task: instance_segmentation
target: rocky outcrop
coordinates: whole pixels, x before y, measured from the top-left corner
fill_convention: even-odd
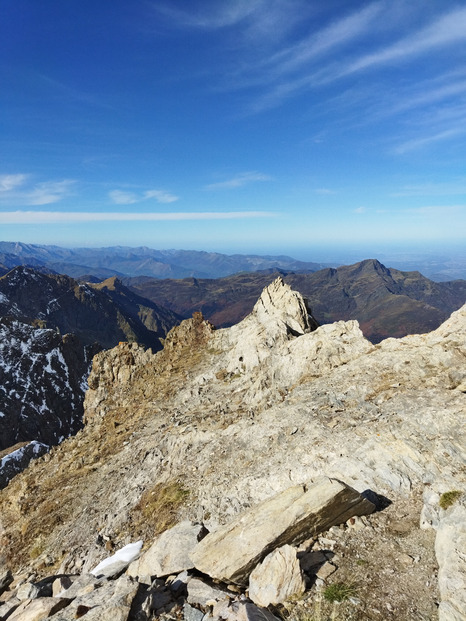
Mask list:
[[[441,508],[443,493],[466,488],[463,472],[464,446],[466,308],[460,309],[435,332],[371,345],[352,321],[300,332],[274,301],[277,293],[290,300],[282,283],[273,286],[271,313],[258,312],[231,330],[215,330],[199,316],[174,329],[166,338],[166,349],[154,355],[135,345],[123,345],[96,357],[86,398],[86,427],[31,465],[0,494],[0,535],[5,558],[13,570],[28,566],[44,574],[53,564],[64,574],[86,573],[107,555],[106,546],[119,548],[149,532],[148,547],[156,535],[181,520],[203,523],[212,534],[237,518],[245,510],[304,482],[310,485],[323,476],[342,481],[373,500],[379,510],[367,518],[356,517],[301,545],[297,553],[303,573],[315,566],[321,577],[307,575],[306,588],[315,583],[310,598],[317,598],[319,583],[358,581],[357,612],[361,617],[406,620],[436,617],[439,597],[434,550],[435,531],[440,532],[457,505]],[[438,611],[448,620],[447,610],[462,609],[459,590],[447,587],[448,581],[465,575],[463,553],[455,544],[439,554],[439,578],[443,600]]]
[[[266,272],[240,273],[222,279],[190,278],[178,280],[147,278],[125,278],[125,284],[137,293],[169,308],[185,317],[190,317],[193,311],[200,311],[219,328],[235,325],[251,312],[263,288],[267,286],[281,273],[286,283],[311,301],[314,315],[321,325],[342,320],[358,320],[365,337],[375,344],[388,337],[400,337],[414,333],[426,333],[436,328],[466,301],[466,280],[459,280],[448,282],[433,282],[418,272],[405,272],[386,267],[376,260],[372,259],[351,265],[324,269],[310,273],[276,270],[275,274]]]
[[[288,544],[280,545],[283,541],[300,541],[309,536],[319,534],[330,524],[363,511],[373,511],[373,505],[341,482],[323,481],[307,490],[295,486],[244,513],[229,526],[206,537],[207,545],[203,544],[205,532],[202,526],[185,521],[162,533],[138,560],[143,542],[130,543],[102,561],[87,574],[49,576],[39,581],[31,579],[13,581],[10,571],[6,573],[0,601],[0,616],[34,621],[49,618],[65,621],[85,615],[92,619],[113,619],[145,621],[169,610],[179,617],[182,608],[185,621],[199,619],[209,612],[213,618],[233,621],[242,618],[275,618],[265,608],[271,604],[280,604],[304,594],[307,584],[297,549]],[[222,573],[234,577],[239,575],[237,568],[239,555],[250,557],[240,575],[245,579],[252,569],[247,592],[247,581],[240,587],[228,585],[218,579],[218,560],[226,569]],[[274,528],[279,506],[288,515]],[[189,555],[202,567],[203,573],[196,573]],[[234,550],[235,546],[241,550],[240,555]],[[270,536],[271,530],[275,530],[275,536]],[[311,505],[313,517],[309,516]]]
[[[22,441],[36,441],[53,446],[82,428],[83,402],[92,358],[103,347],[113,347],[120,341],[137,341],[146,347],[152,347],[154,351],[161,349],[161,340],[178,320],[177,316],[130,291],[114,278],[94,286],[77,282],[69,277],[41,272],[28,267],[16,267],[0,279],[0,451]],[[0,487],[13,476],[12,463],[10,459],[8,474],[0,472]],[[27,464],[24,453],[22,461],[15,461],[16,472],[20,471],[20,463]]]
[[[192,569],[194,565],[189,556],[200,540],[207,532],[202,524],[195,524],[187,520],[181,522],[174,527],[165,531],[158,536],[140,559],[131,564],[128,573],[134,577],[142,577],[161,578],[174,574],[178,574],[186,570]]]

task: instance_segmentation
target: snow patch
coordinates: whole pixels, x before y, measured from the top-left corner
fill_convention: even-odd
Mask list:
[[[124,564],[128,565],[138,558],[143,544],[142,539],[140,541],[126,545],[115,553],[115,554],[101,561],[95,568],[89,572],[96,577],[103,574],[105,569],[113,565],[117,566],[120,565],[123,570]]]
[[[19,461],[23,458],[24,454],[28,448],[32,446],[33,450],[33,455],[41,454],[43,448],[48,450],[49,446],[45,444],[41,443],[37,441],[33,441],[28,444],[10,453],[0,460],[0,469],[1,469],[10,462]]]

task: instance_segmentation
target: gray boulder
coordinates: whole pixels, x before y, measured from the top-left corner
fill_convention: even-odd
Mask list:
[[[302,575],[296,549],[288,544],[275,550],[266,557],[262,563],[256,566],[249,578],[249,596],[252,601],[260,606],[283,603],[293,596],[302,595],[305,590],[305,582]]]
[[[314,535],[324,531],[334,525],[343,523],[352,516],[372,513],[376,507],[355,490],[341,482],[334,479],[324,478],[307,488],[302,485],[293,486],[241,514],[229,524],[220,528],[206,536],[196,547],[190,555],[195,567],[213,578],[227,582],[246,584],[250,573],[259,562],[273,550],[286,544],[297,544]]]
[[[188,521],[184,521],[158,535],[149,549],[137,560],[130,565],[127,574],[134,577],[141,576],[162,577],[179,573],[185,570],[193,568],[193,564],[189,557],[189,553],[195,548],[205,531],[204,526]]]

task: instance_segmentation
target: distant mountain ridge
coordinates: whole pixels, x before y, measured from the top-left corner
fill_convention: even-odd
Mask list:
[[[105,248],[79,248],[71,249],[55,246],[39,245],[10,242],[0,242],[0,265],[4,266],[3,271],[18,265],[42,266],[54,271],[78,278],[85,274],[96,276],[102,279],[114,276],[136,276],[143,275],[158,278],[183,278],[187,277],[210,278],[224,277],[242,271],[249,272],[273,268],[291,271],[313,271],[323,268],[324,264],[299,261],[287,256],[229,255],[213,252],[181,250],[157,250],[146,247],[135,248],[118,246]]]
[[[58,246],[48,246],[10,242],[0,242],[0,263],[4,271],[18,265],[42,266],[59,273],[78,278],[87,273],[102,279],[112,276],[151,276],[155,278],[217,278],[240,272],[250,272],[272,268],[285,269],[289,271],[314,271],[322,268],[324,264],[301,261],[286,256],[230,255],[213,252],[190,250],[156,250],[146,247],[132,248],[121,246],[115,246],[107,248],[62,248]]]
[[[418,272],[405,272],[385,267],[378,260],[370,259],[348,266],[324,269],[316,272],[299,274],[280,270],[284,280],[308,299],[314,316],[321,323],[330,323],[340,320],[357,319],[366,337],[374,343],[388,337],[401,337],[411,333],[423,333],[433,330],[466,301],[466,281],[459,281],[435,283]],[[199,279],[161,280],[141,277],[123,279],[126,285],[141,296],[154,300],[185,317],[190,317],[194,311],[201,311],[216,327],[226,327],[236,324],[250,312],[259,294],[277,275],[269,272],[245,273],[214,280]]]

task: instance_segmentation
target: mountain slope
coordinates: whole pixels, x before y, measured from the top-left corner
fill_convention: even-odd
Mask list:
[[[69,334],[62,337],[54,330],[37,328],[13,319],[0,318],[0,451],[19,442],[36,440],[48,445],[56,444],[81,428],[82,424],[84,390],[91,360],[98,348],[85,347],[79,337]]]
[[[71,333],[78,334],[85,344],[99,343],[104,348],[114,347],[121,340],[137,341],[156,350],[161,348],[160,340],[179,319],[175,314],[127,290],[114,279],[99,285],[81,284],[69,277],[56,274],[43,274],[31,268],[17,267],[0,278],[0,316],[12,316],[43,327],[58,329],[62,334]]]
[[[80,429],[82,422],[84,393],[93,355],[101,349],[115,346],[120,341],[136,341],[156,351],[162,348],[161,341],[179,318],[173,313],[129,291],[114,278],[94,286],[80,284],[66,276],[41,273],[31,268],[15,267],[0,279],[0,451],[18,442],[36,440],[49,445],[57,443]]]
[[[466,603],[462,591],[454,586],[465,576],[460,543],[466,508],[461,497],[453,511],[439,507],[439,495],[450,490],[466,491],[463,464],[466,378],[466,305],[433,333],[388,340],[373,347],[363,336],[354,320],[313,328],[303,297],[278,279],[263,292],[249,317],[235,327],[216,331],[198,315],[170,331],[163,350],[154,355],[133,344],[124,344],[95,356],[85,403],[85,429],[52,450],[48,460],[39,459],[0,493],[0,509],[3,549],[9,566],[56,574],[88,571],[106,554],[99,542],[104,537],[116,547],[143,537],[150,546],[160,518],[164,490],[178,491],[177,518],[203,522],[210,531],[244,510],[298,483],[314,481],[322,475],[343,480],[361,492],[383,495],[392,505],[367,521],[366,541],[371,544],[358,557],[344,548],[334,559],[338,578],[358,579],[358,595],[354,619],[379,618],[381,595],[396,619],[435,618],[437,598],[432,560],[433,529],[438,531],[440,606],[446,620],[448,611],[461,611]],[[322,545],[331,545],[332,532]]]
[[[358,320],[366,337],[375,343],[386,337],[400,337],[410,333],[422,333],[434,329],[466,301],[466,281],[454,281],[450,283],[436,283],[415,272],[402,272],[387,268],[375,260],[367,260],[351,266],[324,269],[310,274],[295,274],[283,272],[284,280],[308,298],[314,315],[319,323],[353,319]],[[251,310],[262,288],[270,283],[276,275],[268,273],[239,274],[226,278],[214,280],[188,279],[178,280],[156,280],[147,278],[123,279],[129,288],[148,298],[152,299],[188,318],[195,311],[200,311],[219,328],[233,325],[245,317]]]

